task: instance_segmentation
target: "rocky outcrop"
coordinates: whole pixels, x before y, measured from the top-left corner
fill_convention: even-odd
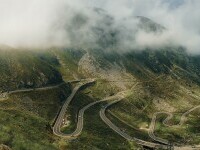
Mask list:
[[[0,150],[11,150],[11,148],[3,144],[0,145]]]
[[[111,85],[115,86],[120,89],[125,90],[129,87],[135,82],[135,78],[130,74],[128,73],[123,65],[123,63],[119,64],[117,62],[111,63],[105,60],[101,60],[108,65],[104,66],[93,56],[93,55],[88,52],[80,59],[78,66],[78,71],[87,76],[104,79],[111,83]]]

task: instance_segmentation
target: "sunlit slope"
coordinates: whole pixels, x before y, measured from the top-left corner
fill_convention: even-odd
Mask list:
[[[0,48],[0,83],[1,85],[0,90],[3,91],[7,91],[11,90],[16,89],[31,87],[38,87],[50,84],[54,84],[58,83],[62,81],[62,78],[59,72],[48,63],[45,61],[40,57],[34,53],[28,50],[16,50]]]

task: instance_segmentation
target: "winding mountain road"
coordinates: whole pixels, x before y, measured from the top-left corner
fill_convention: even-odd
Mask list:
[[[182,115],[180,119],[180,122],[176,125],[169,125],[168,122],[173,118],[173,114],[171,113],[170,112],[168,116],[163,122],[163,124],[169,127],[177,127],[182,126],[185,122],[187,118],[186,117],[187,115],[199,108],[200,108],[200,105],[199,105],[195,107],[194,107],[191,109],[187,111],[183,114]]]
[[[55,123],[53,127],[53,133],[58,136],[63,137],[69,137],[69,135],[67,135],[61,132],[61,130],[60,130],[63,124],[64,116],[65,118],[65,113],[67,109],[68,106],[73,99],[75,95],[79,90],[82,86],[92,83],[93,83],[96,81],[92,79],[90,80],[88,80],[88,82],[77,85],[73,90],[71,94],[66,100],[60,111]]]
[[[38,91],[47,90],[57,88],[62,85],[66,84],[67,83],[75,83],[83,81],[86,81],[86,79],[82,79],[78,80],[70,80],[72,81],[63,82],[59,84],[50,86],[43,87],[33,88],[21,89],[5,92],[0,95],[7,95],[19,93],[23,92]]]
[[[117,103],[123,99],[120,99],[109,103],[103,107],[100,111],[100,116],[101,118],[105,123],[106,124],[113,130],[118,134],[124,138],[129,141],[134,141],[140,145],[141,145],[153,148],[158,148],[167,149],[167,146],[160,144],[149,142],[133,137],[132,137],[126,133],[124,132],[118,127],[114,124],[107,118],[106,114],[105,114],[107,109],[112,105]]]
[[[99,101],[96,101],[89,104],[84,107],[79,111],[78,116],[77,128],[76,129],[73,133],[68,135],[69,136],[75,137],[81,134],[83,127],[83,123],[84,117],[83,119],[84,113],[85,111],[94,105],[95,105],[102,102],[108,101],[114,99],[118,99],[122,98],[118,95],[114,95],[116,96],[111,96]]]
[[[165,114],[170,115],[170,113],[164,112],[157,112],[155,113],[154,113],[152,118],[150,126],[148,131],[149,137],[151,137],[153,140],[166,145],[169,143],[168,140],[163,139],[155,136],[154,132],[155,128],[156,120],[157,120],[157,116],[161,114]]]
[[[36,88],[25,89],[21,89],[13,91],[9,91],[8,94],[14,94],[23,92],[36,91],[47,90],[57,88],[62,85],[67,84],[64,82],[62,83],[61,83],[57,85],[44,87]]]
[[[78,116],[77,126],[75,130],[74,132],[73,130],[73,132],[69,134],[65,134],[60,131],[60,129],[62,125],[62,119],[64,118],[64,114],[67,107],[77,91],[80,87],[81,86],[79,86],[75,87],[75,88],[70,96],[69,98],[68,96],[68,101],[67,99],[65,104],[64,104],[59,116],[58,117],[56,122],[53,128],[53,131],[55,135],[65,138],[75,138],[81,134],[83,128],[84,116],[85,111],[96,104],[107,101],[115,99],[119,99],[123,97],[122,96],[118,94],[117,94],[113,96],[107,97],[99,101],[96,101],[89,104],[84,107],[79,111]]]
[[[172,113],[168,112],[158,112],[154,113],[152,118],[150,126],[148,132],[149,135],[153,140],[166,145],[170,142],[169,141],[158,137],[156,137],[154,133],[156,124],[157,116],[161,114],[165,114],[168,115],[166,119],[163,122],[163,124],[169,127],[177,127],[181,126],[185,123],[186,119],[186,116],[192,112],[193,111],[199,108],[200,108],[200,105],[199,105],[195,107],[194,107],[191,109],[182,114],[181,119],[180,117],[180,122],[176,125],[168,125],[168,122],[172,119],[173,115]],[[188,150],[191,149],[196,149],[196,148],[189,146],[187,146],[187,148]],[[175,147],[175,149],[179,149],[180,148],[184,149],[184,147]]]
[[[11,91],[5,92],[0,94],[0,99],[6,100],[7,99],[9,95],[14,94],[15,94],[19,93],[24,92],[39,91],[52,89],[57,88],[62,85],[67,84],[64,82],[61,83],[56,85],[43,87],[35,88],[21,89]],[[69,83],[71,83],[70,81]]]

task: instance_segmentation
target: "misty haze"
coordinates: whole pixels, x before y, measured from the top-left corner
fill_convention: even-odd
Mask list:
[[[72,0],[0,0],[0,150],[200,150],[200,14],[200,0]]]

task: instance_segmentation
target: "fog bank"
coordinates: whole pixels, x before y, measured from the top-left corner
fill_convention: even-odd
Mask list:
[[[196,54],[200,52],[200,28],[200,1],[198,0],[115,0],[76,0],[72,1],[68,0],[16,0],[0,0],[0,44],[16,47],[42,48],[46,48],[54,46],[63,47],[70,47],[77,46],[91,48],[97,48],[103,45],[103,48],[111,47],[115,44],[112,44],[113,40],[118,43],[116,49],[123,51],[134,49],[140,50],[148,47],[154,49],[170,45],[180,45],[186,47],[190,53]],[[162,32],[151,32],[140,28],[139,19],[135,16],[143,16],[151,19],[165,28]]]

